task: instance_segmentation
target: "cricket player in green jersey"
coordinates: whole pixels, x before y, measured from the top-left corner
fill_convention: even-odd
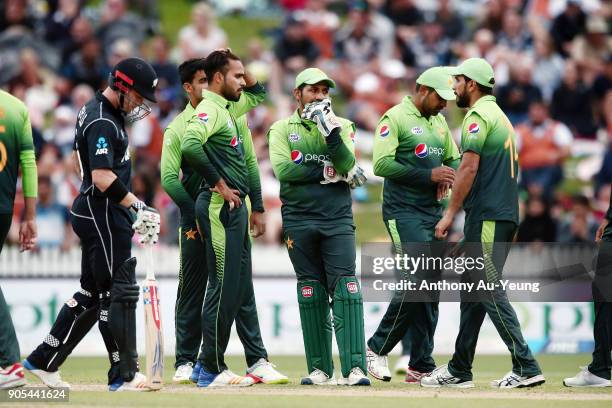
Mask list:
[[[37,173],[34,150],[31,124],[26,106],[18,99],[0,89],[0,254],[11,224],[19,169],[21,165],[23,191],[25,206],[23,218],[19,230],[19,238],[21,251],[34,249],[37,233],[35,220],[36,210],[37,184]],[[10,313],[1,289],[0,290],[0,390],[22,386],[26,384],[24,369],[20,363],[20,351]]]
[[[563,384],[569,387],[612,387],[611,375],[612,365],[612,300],[610,295],[612,287],[611,282],[612,268],[612,196],[611,194],[609,208],[596,233],[596,240],[599,244],[596,271],[593,287],[594,308],[595,316],[593,329],[594,333],[594,349],[591,363],[580,371],[576,376],[564,379]]]
[[[322,70],[309,67],[296,76],[294,96],[299,108],[289,118],[275,122],[268,132],[270,157],[274,172],[280,183],[280,195],[282,203],[283,231],[286,246],[297,277],[297,293],[308,371],[309,375],[301,380],[302,385],[318,384],[323,385],[370,385],[366,370],[362,295],[355,273],[355,238],[350,189],[365,184],[363,172],[356,164],[354,149],[355,126],[351,121],[334,116],[329,98],[329,89],[335,87],[335,83]],[[340,355],[342,378],[336,382],[332,357],[332,322],[330,318],[330,296],[332,300],[333,326]]]
[[[201,368],[197,360],[197,354],[201,344],[202,332],[201,328],[202,310],[208,275],[205,259],[205,245],[199,235],[195,219],[195,202],[203,178],[191,169],[181,155],[181,141],[190,118],[203,97],[202,92],[208,85],[204,69],[205,59],[198,58],[186,61],[179,66],[179,74],[189,101],[183,111],[167,127],[164,134],[164,144],[162,149],[161,172],[162,186],[181,210],[181,225],[179,229],[179,248],[180,252],[179,283],[175,313],[176,355],[174,382],[180,383],[197,382]],[[262,342],[254,296],[251,296],[240,309],[236,319],[238,333],[244,345],[249,372],[254,372],[265,383],[287,383],[287,378],[277,373],[267,359],[267,353]],[[236,121],[240,134],[245,135],[245,149],[252,149],[251,137],[244,113],[258,104],[265,98],[265,91],[248,72],[245,76],[246,86],[238,102],[230,102],[230,109],[238,119]],[[255,184],[252,191],[258,190],[259,186]],[[249,155],[250,160],[254,160],[254,155]],[[178,176],[182,171],[182,179]]]
[[[257,163],[249,133],[241,134],[235,117],[230,110],[230,102],[238,102],[246,84],[243,63],[230,49],[213,51],[205,60],[204,70],[209,85],[188,123],[181,144],[181,151],[186,161],[203,179],[201,188],[196,201],[196,221],[206,247],[206,261],[209,272],[208,284],[202,314],[202,346],[198,360],[201,366],[197,385],[201,387],[232,386],[250,386],[259,378],[238,376],[230,371],[224,362],[224,355],[229,339],[231,327],[241,307],[246,304],[245,299],[254,298],[252,283],[248,209],[241,203],[248,194],[252,207],[250,222],[252,234],[259,237],[265,229],[261,193]]]
[[[492,67],[483,59],[472,58],[465,61],[454,70],[456,100],[459,107],[469,109],[463,121],[461,142],[462,158],[452,189],[453,193],[447,210],[435,229],[436,237],[442,239],[446,236],[455,216],[463,205],[466,214],[463,239],[472,250],[468,250],[468,256],[485,258],[485,278],[490,282],[498,282],[512,241],[518,228],[518,188],[517,184],[518,168],[515,135],[513,127],[492,96],[492,91],[495,81]],[[532,387],[546,382],[539,367],[523,337],[518,319],[504,289],[500,287],[486,294],[487,299],[477,302],[461,301],[460,326],[453,357],[449,363],[438,368],[431,375],[422,378],[421,385],[429,387],[446,386],[464,388],[474,387],[471,369],[479,333],[484,317],[488,315],[511,354],[513,368],[503,377],[490,383],[495,388]]]
[[[460,159],[459,152],[441,110],[445,108],[448,100],[454,100],[453,79],[446,67],[433,67],[423,72],[416,80],[416,93],[414,97],[406,96],[403,101],[386,112],[382,117],[376,130],[373,157],[375,174],[385,178],[383,194],[383,218],[397,254],[401,255],[407,250],[412,257],[430,249],[427,244],[415,247],[414,243],[428,243],[434,241],[434,229],[442,214],[441,200],[454,180],[454,175]],[[410,359],[405,381],[409,383],[419,383],[422,376],[434,370],[435,364],[432,356],[434,335],[438,314],[438,302],[421,303],[411,300],[407,291],[398,291],[394,295],[378,328],[368,342],[367,358],[368,370],[373,377],[389,382],[391,378],[386,356],[408,332],[410,339]],[[428,271],[417,271],[419,275]]]

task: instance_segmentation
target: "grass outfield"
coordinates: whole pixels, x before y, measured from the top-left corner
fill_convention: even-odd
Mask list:
[[[373,387],[307,387],[298,385],[300,376],[306,372],[304,357],[277,357],[273,359],[278,369],[290,377],[290,385],[259,385],[238,390],[219,389],[215,390],[199,389],[192,385],[168,385],[162,392],[150,393],[110,393],[105,390],[107,362],[106,358],[70,358],[62,368],[62,377],[73,385],[68,406],[99,406],[130,407],[143,406],[186,407],[204,404],[215,408],[228,407],[312,407],[368,407],[395,406],[399,407],[424,406],[433,408],[450,406],[454,408],[503,407],[566,407],[612,407],[612,389],[571,389],[561,386],[562,378],[575,374],[580,366],[590,360],[590,355],[542,355],[537,357],[548,380],[544,386],[526,390],[495,391],[489,387],[489,381],[502,376],[510,368],[510,358],[506,356],[477,356],[474,366],[476,388],[469,390],[433,390],[402,384],[402,376],[395,376],[390,384],[373,380]],[[229,357],[228,362],[233,372],[240,373],[246,368],[242,357]],[[171,384],[174,360],[169,358],[165,375],[166,383]],[[437,361],[442,364],[448,360],[448,356],[438,356]],[[34,386],[38,380],[28,374],[29,383]],[[62,405],[54,404],[49,406],[57,407]],[[390,364],[395,362],[392,357]]]

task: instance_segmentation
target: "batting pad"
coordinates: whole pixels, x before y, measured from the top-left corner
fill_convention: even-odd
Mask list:
[[[358,281],[355,276],[346,276],[339,279],[334,291],[332,310],[333,308],[334,327],[340,358],[341,366],[343,377],[348,377],[351,369],[355,367],[361,368],[366,374],[366,360],[362,297]]]
[[[333,375],[332,342],[332,326],[330,316],[330,309],[328,297],[325,287],[319,281],[299,281],[297,284],[297,293],[303,337],[308,369],[309,374],[316,369],[323,371],[330,377]]]

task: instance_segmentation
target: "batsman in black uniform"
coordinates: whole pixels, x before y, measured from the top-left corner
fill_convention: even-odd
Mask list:
[[[131,241],[134,229],[139,234],[141,243],[151,245],[157,242],[160,223],[159,213],[129,192],[131,169],[128,138],[123,125],[143,118],[151,112],[144,99],[155,103],[156,73],[150,64],[138,58],[128,58],[118,63],[111,72],[108,87],[94,96],[79,112],[75,131],[74,152],[80,168],[82,179],[80,193],[74,201],[71,210],[71,221],[74,230],[81,240],[82,250],[80,289],[63,305],[50,332],[39,346],[24,360],[24,367],[51,388],[70,387],[60,377],[58,369],[75,347],[97,321],[108,352],[111,365],[108,375],[110,390],[143,390],[147,378],[138,372],[136,342],[136,321],[135,312],[140,291],[135,278],[136,259],[131,256]]]

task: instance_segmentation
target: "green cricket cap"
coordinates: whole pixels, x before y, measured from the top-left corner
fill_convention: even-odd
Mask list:
[[[440,97],[446,100],[455,100],[456,96],[453,89],[453,78],[451,75],[451,70],[447,67],[432,67],[423,72],[417,79],[415,83],[434,89]]]
[[[327,83],[330,88],[335,88],[336,85],[334,81],[327,76],[323,71],[317,68],[307,68],[299,73],[296,78],[295,83],[295,88],[299,88],[301,86],[305,84],[309,85],[313,85],[323,81]]]
[[[493,88],[495,81],[493,68],[487,61],[481,58],[469,58],[453,69],[451,74],[455,76],[459,75],[463,75],[467,77],[481,85],[488,87]]]

